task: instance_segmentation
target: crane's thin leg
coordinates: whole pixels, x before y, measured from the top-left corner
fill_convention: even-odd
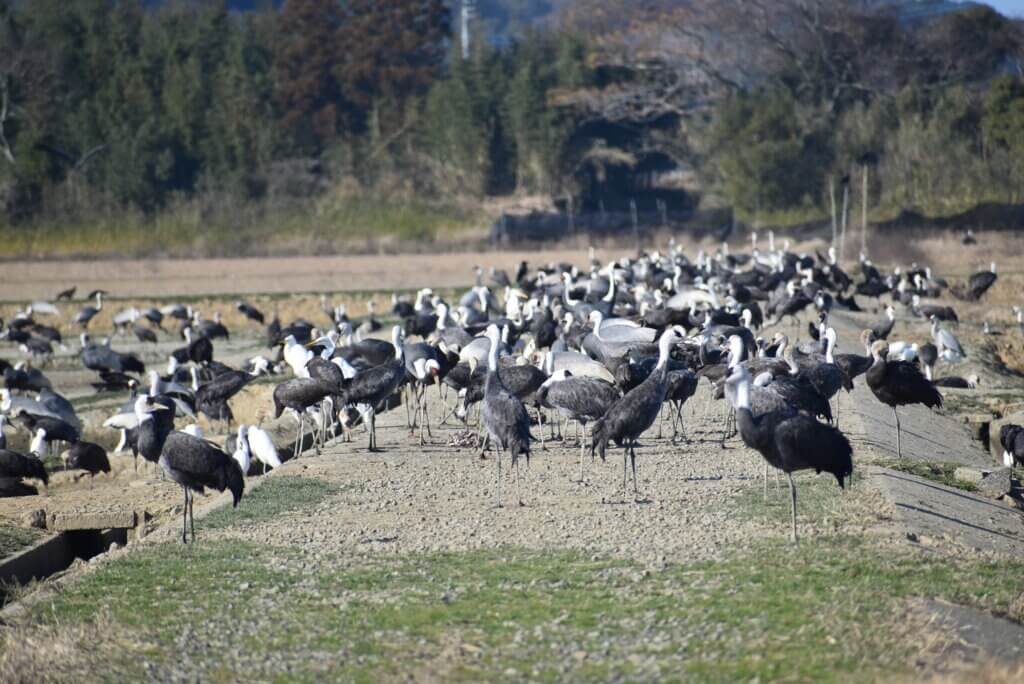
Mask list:
[[[429,422],[428,404],[425,396],[426,390],[426,386],[424,386],[421,392],[421,397],[423,416],[423,421],[426,428],[427,436],[432,438],[432,434]]]
[[[584,439],[580,445],[580,454],[579,458],[580,474],[579,482],[582,483],[584,482],[584,461],[586,442],[586,426],[584,423]]]
[[[369,445],[368,450],[372,452],[376,449],[375,428],[375,411],[370,413]]]
[[[764,462],[763,481],[763,498],[764,502],[767,502],[768,496],[768,485],[767,481],[768,475],[768,462],[766,461]]]
[[[195,543],[194,511],[194,494],[189,494],[189,503],[188,507],[192,542]]]
[[[686,404],[678,404],[676,408],[676,415],[678,423],[678,433],[681,440],[685,443],[689,442],[685,432],[685,426],[683,412]]]
[[[293,459],[297,459],[301,450],[304,439],[304,433],[303,418],[301,413],[297,413],[298,425],[298,432],[293,451]]]
[[[628,491],[627,486],[627,465],[629,450],[629,442],[627,439],[624,444],[623,451],[623,479],[622,490],[624,495]]]
[[[502,450],[500,444],[496,441],[495,443],[497,472],[496,503],[497,508],[502,508],[501,499],[501,454]]]
[[[637,472],[635,448],[636,441],[635,439],[631,441],[630,452],[634,489],[634,497],[635,501],[639,501],[640,497],[639,496],[637,478]]]
[[[897,455],[898,459],[902,459],[901,447],[900,422],[897,409],[894,405],[892,408],[895,419],[896,428],[897,444]]]
[[[794,544],[798,544],[796,511],[797,497],[795,484],[793,480],[792,473],[787,473],[791,495],[791,506],[792,528],[792,540]]]
[[[525,505],[521,497],[520,484],[519,459],[520,458],[516,458],[514,462],[515,478],[516,492],[516,496],[518,501],[518,505],[521,507]]]
[[[184,495],[183,520],[182,541],[185,544],[187,544],[187,524],[188,502],[188,492],[187,488],[183,487]]]
[[[658,430],[657,439],[661,440],[663,437],[663,424],[665,419],[664,406],[664,402],[661,408],[659,408],[658,415]]]
[[[544,428],[540,406],[539,405],[535,407],[537,418],[537,422],[538,430],[540,441],[541,449],[546,450],[544,438]]]

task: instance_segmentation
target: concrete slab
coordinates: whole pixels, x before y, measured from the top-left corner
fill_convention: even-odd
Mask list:
[[[905,473],[878,467],[870,467],[868,476],[869,482],[876,485],[892,506],[893,522],[900,534],[912,542],[950,552],[1019,557],[1024,554],[1024,513],[1000,501],[993,501],[980,495],[949,487]]]

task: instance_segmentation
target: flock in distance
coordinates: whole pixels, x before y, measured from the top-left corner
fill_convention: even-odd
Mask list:
[[[853,472],[853,449],[839,428],[837,394],[862,378],[878,401],[891,407],[896,421],[895,452],[902,457],[898,406],[942,406],[940,387],[976,387],[977,377],[935,376],[935,365],[960,363],[966,353],[950,328],[959,322],[955,309],[933,301],[946,294],[977,302],[997,279],[995,264],[956,287],[918,266],[885,273],[862,254],[855,274],[844,272],[834,253],[797,254],[770,238],[762,250],[754,233],[749,253],[731,253],[725,244],[714,254],[699,253],[691,260],[671,241],[667,249],[602,263],[592,256],[584,269],[556,262],[533,270],[523,261],[514,274],[476,269],[476,284],[453,302],[423,288],[412,299],[392,294],[391,315],[399,322],[389,330],[378,320],[372,301],[365,319],[355,320],[320,296],[325,320],[266,321],[263,312],[240,300],[235,306],[254,325],[265,326],[269,352],[234,369],[215,359],[216,345],[231,334],[216,314],[211,320],[186,305],[121,310],[112,317],[116,331],[154,344],[173,321],[183,342],[167,359],[166,374],[146,367],[138,357],[89,336],[89,324],[104,307],[104,291],[92,292],[71,320],[80,345],[79,360],[96,375],[96,391],[129,393],[126,402],[103,426],[120,432],[118,451],[126,449],[159,467],[184,493],[182,541],[194,540],[193,493],[230,490],[237,507],[248,477],[297,457],[310,440],[318,452],[331,439],[348,439],[363,426],[370,451],[377,450],[376,415],[405,404],[407,425],[424,442],[431,434],[426,390],[437,384],[446,412],[435,424],[478,415],[479,437],[466,429],[469,444],[496,451],[495,505],[502,506],[503,457],[507,454],[520,506],[520,464],[569,420],[578,426],[580,481],[585,477],[586,452],[605,460],[610,446],[623,449],[623,491],[642,501],[637,478],[639,439],[657,423],[671,422],[671,446],[685,453],[684,404],[703,391],[705,421],[711,402],[724,400],[730,408],[720,443],[738,432],[744,443],[764,457],[765,484],[770,467],[786,474],[790,486],[793,542],[797,541],[795,471],[808,470],[832,474],[843,488]],[[72,405],[40,370],[64,342],[60,328],[42,321],[60,321],[60,306],[37,300],[0,325],[0,337],[32,360],[0,361],[4,382],[0,407],[0,495],[35,494],[24,478],[49,483],[43,459],[63,443],[62,468],[93,474],[111,471],[107,453],[101,446],[82,440],[82,425]],[[279,454],[269,433],[259,425],[234,426],[230,400],[258,376],[287,375],[273,389],[273,417],[292,414],[299,430],[290,454]],[[833,311],[860,312],[863,307],[885,312],[859,335],[858,353],[838,353]],[[891,340],[898,306],[930,329],[932,342],[920,345]],[[1024,464],[1024,428],[1008,425],[1000,436],[1007,465]],[[226,443],[207,441],[195,422],[199,413],[228,427]],[[2,427],[9,425],[31,434],[28,454],[8,450]],[[810,313],[806,342],[798,344],[800,314]],[[75,287],[55,298],[72,301]]]

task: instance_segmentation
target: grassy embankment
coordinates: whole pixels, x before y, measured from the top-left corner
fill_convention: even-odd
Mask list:
[[[545,681],[680,676],[702,681],[886,679],[907,673],[928,635],[906,615],[910,598],[935,596],[1002,614],[1021,590],[1024,563],[953,559],[876,546],[872,541],[844,536],[818,536],[796,548],[774,540],[731,551],[720,561],[643,568],[627,560],[581,554],[508,548],[445,554],[315,552],[306,545],[260,546],[246,542],[245,528],[305,510],[343,494],[335,486],[299,477],[273,478],[247,498],[243,509],[220,511],[200,522],[200,542],[185,549],[173,542],[157,544],[112,561],[35,606],[32,624],[2,636],[8,643],[33,643],[38,650],[0,648],[0,673],[62,672],[120,678],[190,674],[213,682],[239,679],[379,681],[410,677],[458,680],[536,679]],[[737,505],[738,514],[765,515],[783,524],[788,520],[788,497],[775,497],[766,506],[756,486]],[[801,515],[819,515],[835,492],[825,477],[801,482]],[[64,647],[64,658],[51,658],[51,648]]]

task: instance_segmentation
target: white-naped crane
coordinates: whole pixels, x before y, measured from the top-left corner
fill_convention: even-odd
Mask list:
[[[170,411],[165,404],[155,402],[148,395],[136,399],[136,409],[140,442],[145,438],[152,448],[159,447],[158,463],[168,478],[183,487],[185,502],[183,516],[182,543],[187,543],[189,526],[193,542],[195,541],[194,515],[193,506],[195,492],[203,493],[207,487],[222,492],[226,489],[231,491],[234,507],[238,505],[244,491],[244,478],[238,463],[212,443],[181,432],[171,431],[164,434],[153,418],[153,413]]]
[[[525,407],[521,401],[509,392],[502,383],[498,373],[498,353],[501,333],[496,325],[490,325],[486,330],[486,335],[491,343],[488,355],[488,365],[481,410],[481,419],[489,437],[497,452],[496,466],[497,470],[496,495],[496,505],[501,508],[501,458],[503,450],[509,451],[515,476],[518,504],[523,505],[519,482],[519,460],[524,457],[529,463],[530,453],[530,421]]]
[[[375,431],[376,413],[385,400],[399,389],[406,376],[401,326],[394,326],[392,330],[392,358],[381,364],[360,372],[346,382],[341,398],[342,405],[357,405],[364,404],[369,406],[369,451],[377,451],[377,443]]]
[[[584,459],[586,443],[586,424],[604,416],[612,404],[620,398],[621,394],[614,384],[598,378],[583,376],[573,376],[568,370],[560,370],[546,380],[536,392],[537,403],[547,408],[556,410],[567,419],[577,421],[583,428],[583,435],[580,441],[580,483],[584,482]]]
[[[943,402],[942,396],[931,382],[927,380],[916,365],[905,361],[888,361],[888,345],[883,341],[875,341],[871,347],[873,361],[865,376],[868,385],[878,400],[892,408],[895,421],[897,437],[897,456],[902,459],[901,442],[901,431],[897,406],[922,404],[930,408],[940,407]]]
[[[678,326],[665,330],[658,341],[659,354],[657,364],[647,379],[613,403],[603,417],[596,421],[592,429],[592,453],[596,450],[604,462],[609,441],[623,448],[623,490],[626,491],[627,465],[627,456],[632,468],[635,499],[639,501],[635,449],[639,438],[656,420],[666,396],[668,364],[672,343],[685,336],[685,330]]]
[[[791,496],[792,541],[798,543],[796,515],[797,494],[792,472],[814,469],[817,473],[828,472],[835,476],[842,489],[846,478],[852,474],[852,449],[847,439],[838,429],[821,423],[811,417],[790,408],[758,414],[752,413],[750,397],[751,383],[749,372],[737,366],[726,381],[732,388],[736,398],[737,425],[745,445],[761,453],[767,463],[787,474]]]

